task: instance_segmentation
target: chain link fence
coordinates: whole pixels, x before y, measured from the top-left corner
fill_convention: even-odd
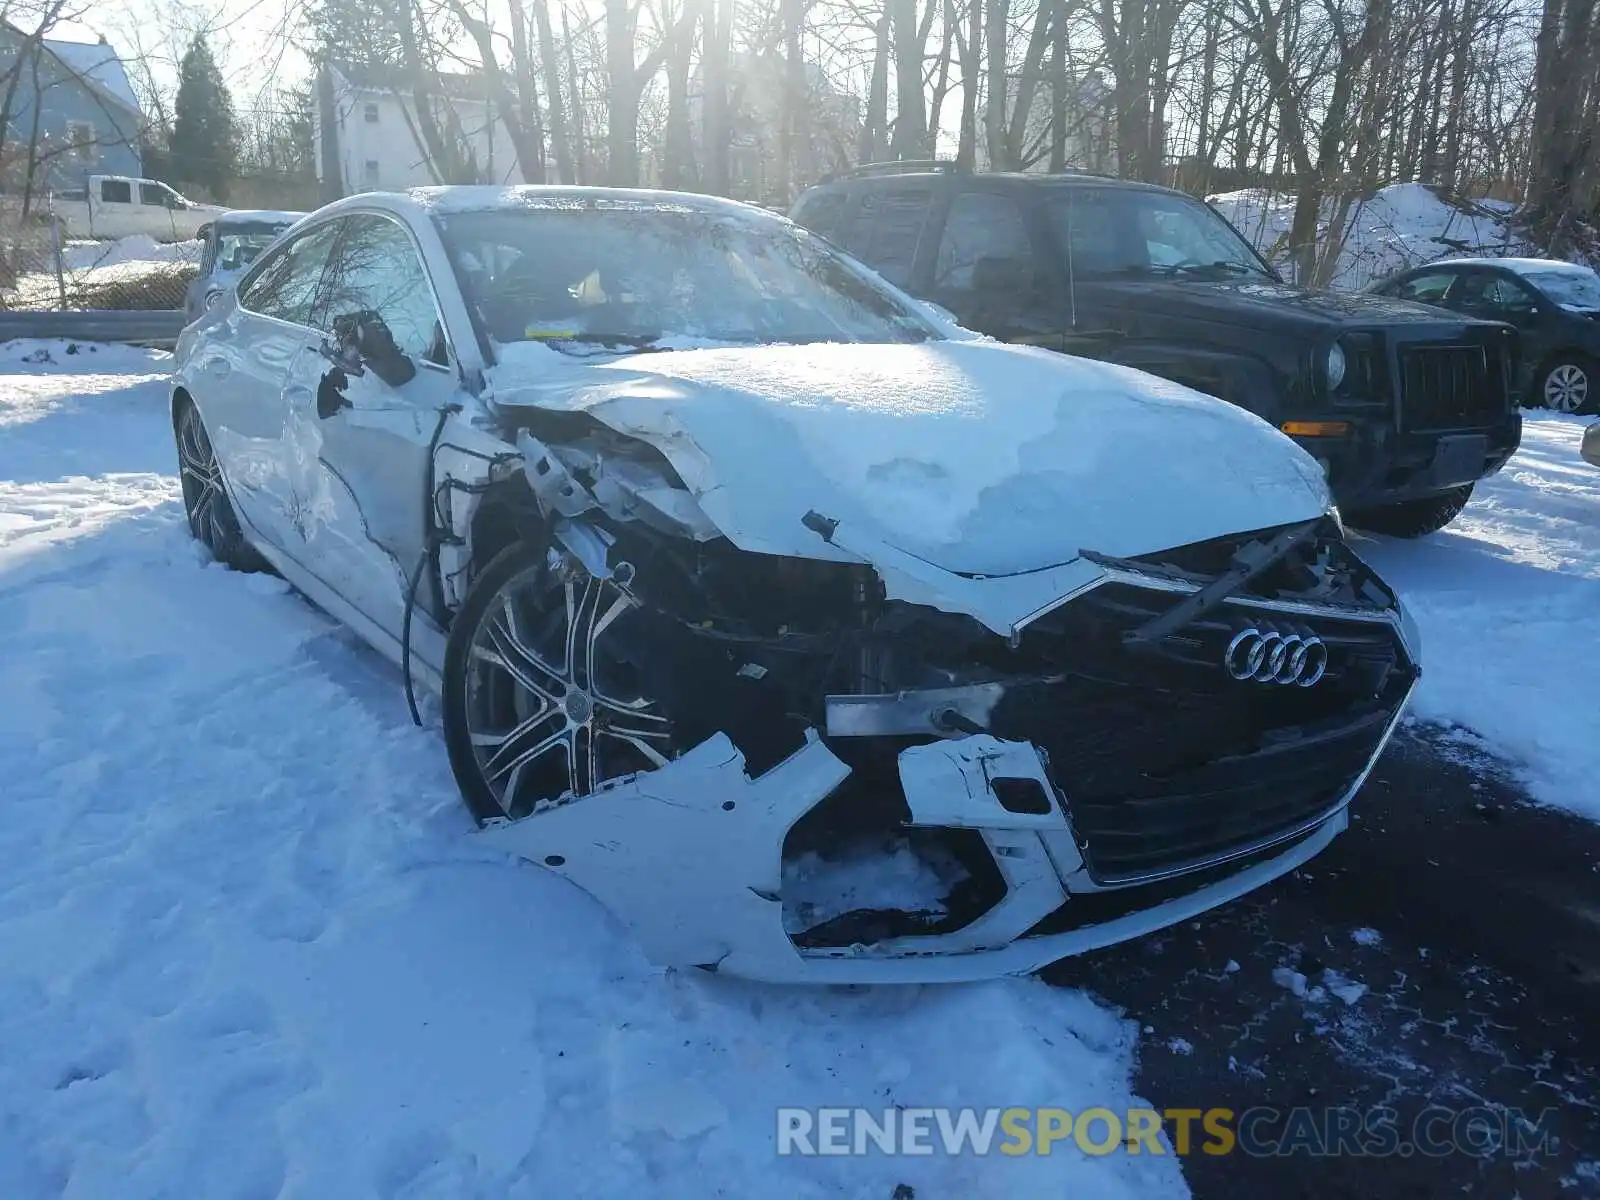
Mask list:
[[[102,310],[124,311],[181,310],[187,286],[198,275],[201,250],[200,242],[160,243],[143,234],[112,241],[76,241],[63,238],[56,223],[48,218],[8,216],[0,219],[0,311],[29,312]]]

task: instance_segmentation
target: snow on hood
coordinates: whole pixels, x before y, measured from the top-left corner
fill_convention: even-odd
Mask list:
[[[1123,557],[1318,516],[1330,503],[1322,472],[1310,456],[1260,418],[1223,402],[1131,369],[988,341],[945,341],[908,345],[837,344],[681,350],[584,363],[542,346],[511,347],[491,377],[495,404],[587,412],[607,426],[659,448],[722,532],[747,551],[834,558],[801,518],[812,509],[953,572],[989,575],[1020,573],[1068,561],[1086,549]]]

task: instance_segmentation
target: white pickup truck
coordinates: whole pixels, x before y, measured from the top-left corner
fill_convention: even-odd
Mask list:
[[[86,188],[58,191],[49,197],[48,210],[63,222],[65,235],[76,238],[111,239],[143,234],[162,242],[185,241],[195,238],[200,228],[226,210],[219,206],[193,203],[165,184],[153,180],[118,176],[89,176]]]

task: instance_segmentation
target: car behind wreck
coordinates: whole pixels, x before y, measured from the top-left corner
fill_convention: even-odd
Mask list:
[[[1346,826],[1348,805],[1397,723],[1419,671],[1416,635],[1395,595],[1348,547],[1317,463],[1255,415],[1137,371],[982,339],[950,324],[779,216],[705,197],[582,189],[449,189],[351,198],[310,217],[183,335],[172,398],[190,527],[225,562],[271,566],[439,694],[447,754],[480,836],[574,881],[624,920],[654,961],[764,979],[839,982],[950,980],[1020,972],[1175,922],[1257,887],[1313,856]]]

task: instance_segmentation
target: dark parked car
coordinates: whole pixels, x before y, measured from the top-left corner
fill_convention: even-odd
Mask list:
[[[1498,259],[1446,259],[1398,273],[1369,287],[1370,293],[1432,304],[1469,316],[1508,322],[1519,329],[1520,353],[1513,385],[1525,406],[1543,406],[1565,413],[1595,412],[1600,401],[1600,277],[1588,267],[1557,260],[1508,258]]]
[[[1600,422],[1595,422],[1587,427],[1581,445],[1580,453],[1585,460],[1594,466],[1600,466]]]
[[[1287,285],[1222,216],[1198,200],[1170,189],[1086,175],[973,174],[935,162],[857,168],[805,191],[790,214],[909,293],[947,309],[965,326],[998,338],[1126,364],[1236,403],[1276,425],[1320,460],[1347,521],[1361,527],[1410,537],[1442,528],[1464,507],[1477,480],[1499,469],[1520,443],[1521,418],[1508,387],[1516,333],[1506,326],[1374,296],[1321,293]]]

